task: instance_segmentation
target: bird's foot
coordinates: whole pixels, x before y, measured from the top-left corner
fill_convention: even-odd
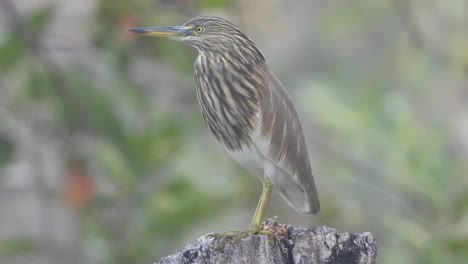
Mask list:
[[[230,238],[236,241],[249,237],[249,236],[254,234],[267,235],[269,239],[270,245],[274,245],[274,233],[268,230],[265,230],[261,224],[258,225],[252,225],[245,229],[246,230],[238,231],[231,231],[220,234],[214,234],[210,235],[212,236],[216,239],[220,239],[222,238],[221,242],[219,243],[216,249],[218,250],[222,250]]]

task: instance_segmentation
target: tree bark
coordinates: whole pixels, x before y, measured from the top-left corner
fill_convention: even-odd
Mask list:
[[[226,240],[226,244],[222,248],[218,246],[222,239],[215,239],[209,235],[200,237],[195,245],[189,245],[183,250],[160,260],[159,264],[177,264],[182,263],[186,264],[231,263],[257,263],[262,264],[266,263],[309,264],[343,264],[347,263],[358,264],[376,264],[377,244],[371,233],[341,233],[330,227],[322,226],[310,228],[294,227],[281,225],[272,219],[264,223],[264,229],[271,231],[275,234],[274,244],[272,244],[267,235],[253,235],[238,241],[231,239]]]

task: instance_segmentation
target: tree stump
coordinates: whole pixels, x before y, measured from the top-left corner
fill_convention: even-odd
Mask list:
[[[307,264],[376,264],[377,244],[371,233],[342,233],[330,227],[322,226],[310,228],[294,227],[282,225],[273,220],[267,220],[263,229],[271,231],[275,234],[274,244],[271,243],[267,235],[253,235],[238,241],[229,238],[223,248],[217,248],[222,239],[214,239],[210,234],[199,238],[196,244],[187,246],[184,250],[163,258],[159,262],[159,264],[179,264],[238,263],[255,263],[264,264],[268,263]]]

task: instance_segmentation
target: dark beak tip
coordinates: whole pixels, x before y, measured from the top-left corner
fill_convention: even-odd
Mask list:
[[[144,30],[137,28],[131,28],[126,30],[133,33],[136,33],[141,34],[145,32]]]
[[[133,28],[127,29],[127,31],[138,34],[151,36],[160,37],[175,37],[180,36],[189,35],[186,30],[181,27],[143,27],[139,28]]]

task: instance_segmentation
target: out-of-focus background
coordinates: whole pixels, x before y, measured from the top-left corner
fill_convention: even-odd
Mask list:
[[[342,0],[262,0],[258,1],[170,0],[117,1],[111,0],[1,0],[0,5],[0,263],[152,263],[161,257],[177,251],[206,233],[240,229],[249,223],[261,190],[261,183],[237,166],[211,138],[198,111],[192,69],[196,52],[184,44],[129,34],[125,30],[132,27],[181,24],[194,16],[205,14],[227,17],[245,30],[266,56],[269,64],[288,90],[302,119],[323,210],[316,216],[300,216],[275,194],[267,212],[268,217],[279,216],[279,222],[302,226],[327,225],[348,232],[372,232],[378,241],[378,263],[466,263],[468,256],[468,33],[468,5],[466,1]]]

